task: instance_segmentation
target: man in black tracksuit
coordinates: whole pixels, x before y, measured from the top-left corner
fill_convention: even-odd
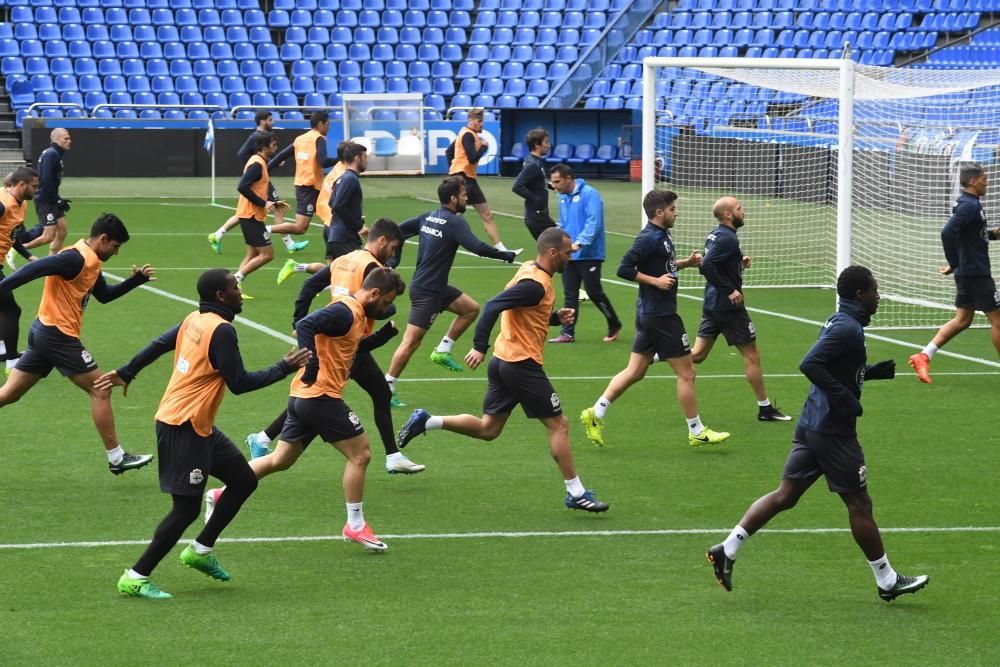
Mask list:
[[[63,155],[70,149],[71,141],[69,132],[62,128],[55,128],[50,135],[50,145],[40,154],[36,167],[39,177],[39,186],[34,199],[38,222],[32,229],[20,234],[18,239],[28,250],[48,243],[50,247],[50,255],[61,251],[67,233],[68,225],[65,215],[70,208],[69,201],[61,197],[59,191],[63,173]]]
[[[511,190],[525,200],[524,213],[526,226],[536,241],[543,230],[557,226],[548,211],[548,182],[544,167],[544,156],[548,153],[550,146],[548,134],[544,129],[536,128],[527,133],[526,142],[529,152],[525,159],[521,170]]]

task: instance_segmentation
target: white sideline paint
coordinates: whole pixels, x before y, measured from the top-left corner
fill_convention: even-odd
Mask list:
[[[390,540],[510,539],[585,537],[626,537],[702,535],[726,535],[731,528],[694,528],[689,529],[611,530],[575,531],[534,531],[498,532],[382,534],[379,539]],[[149,539],[136,540],[80,541],[0,544],[0,550],[68,548],[90,548],[124,546],[139,546],[148,544]],[[1000,526],[956,526],[952,527],[906,527],[890,528],[880,527],[881,533],[1000,533]],[[342,541],[343,537],[338,535],[220,538],[219,543],[285,543]],[[815,534],[835,534],[850,533],[850,528],[800,528],[796,529],[762,529],[759,533],[790,535]]]

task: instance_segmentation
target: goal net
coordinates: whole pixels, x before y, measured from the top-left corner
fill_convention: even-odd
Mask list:
[[[975,160],[985,168],[992,182],[999,175],[996,150],[1000,142],[1000,71],[887,68],[854,64],[851,60],[789,59],[650,58],[645,60],[643,163],[643,193],[655,187],[678,191],[680,213],[674,236],[680,253],[701,246],[714,221],[710,212],[714,201],[725,194],[741,198],[747,224],[740,232],[742,247],[755,260],[744,284],[755,287],[834,287],[839,269],[853,263],[869,266],[879,280],[882,302],[877,323],[880,328],[936,328],[954,313],[954,281],[937,270],[946,263],[939,235],[959,191],[958,166]],[[989,217],[1000,194],[990,190],[982,200]],[[994,272],[1000,270],[1000,252],[993,251]],[[700,288],[695,280],[685,280],[689,287]],[[989,225],[1000,223],[1000,210]]]
[[[343,94],[343,122],[345,139],[364,144],[368,150],[368,175],[416,175],[424,173],[424,132],[423,95],[414,93],[394,94]]]

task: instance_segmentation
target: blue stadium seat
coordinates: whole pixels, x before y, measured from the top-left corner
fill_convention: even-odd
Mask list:
[[[565,162],[574,155],[574,145],[567,143],[557,143],[553,148],[549,156],[544,159],[547,164],[553,164]]]

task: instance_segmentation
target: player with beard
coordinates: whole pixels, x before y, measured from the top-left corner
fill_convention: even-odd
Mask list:
[[[772,404],[767,396],[756,341],[756,329],[746,309],[742,286],[743,271],[751,267],[751,257],[743,255],[736,232],[745,224],[744,211],[739,199],[727,195],[716,201],[713,207],[713,215],[720,224],[707,237],[699,270],[706,279],[702,317],[692,355],[693,362],[698,365],[707,358],[718,336],[723,334],[728,345],[737,347],[742,356],[747,380],[751,386],[758,402],[758,420],[765,422],[784,422],[792,420]]]

